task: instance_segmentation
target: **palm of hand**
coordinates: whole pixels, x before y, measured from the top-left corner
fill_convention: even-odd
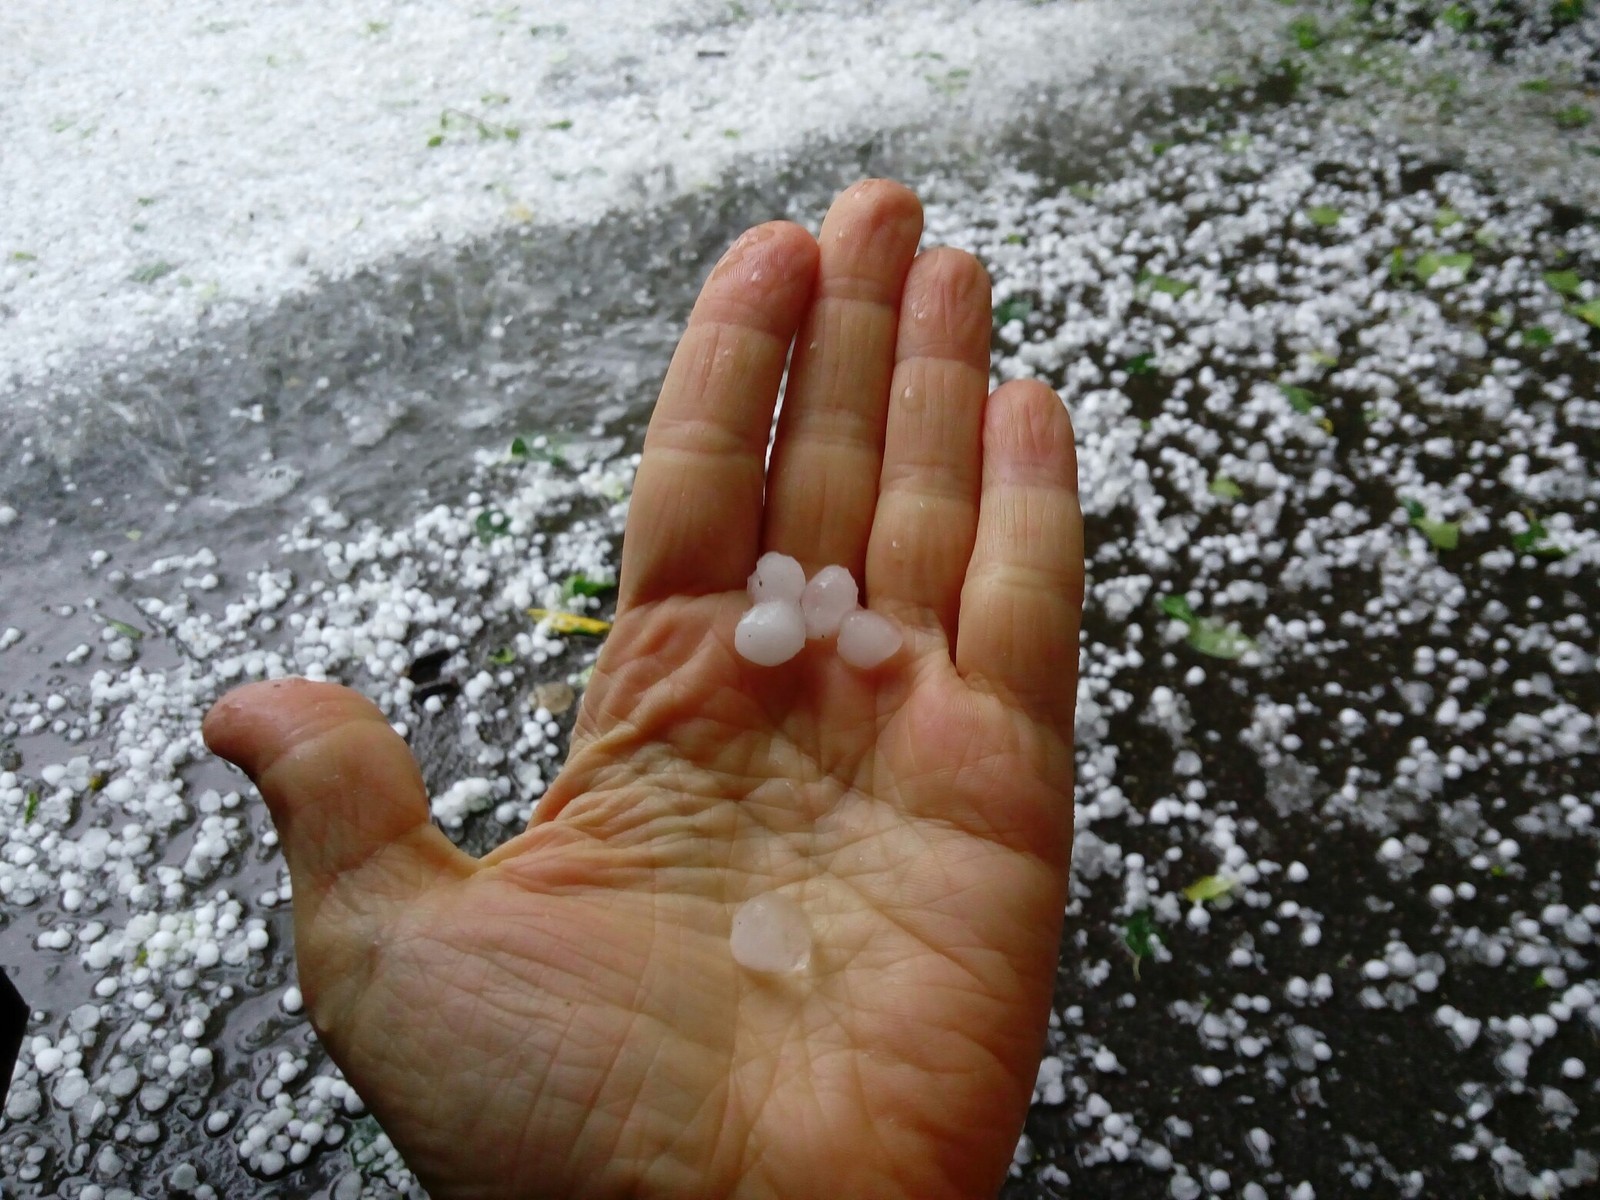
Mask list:
[[[225,701],[206,731],[219,750],[252,765],[280,825],[295,877],[297,954],[313,1020],[341,1066],[435,1196],[978,1196],[997,1187],[1026,1107],[1052,984],[1069,846],[1070,800],[1070,661],[1019,662],[1016,630],[978,631],[938,549],[917,562],[891,527],[861,537],[869,598],[883,598],[907,628],[907,647],[885,668],[858,674],[818,642],[780,669],[753,668],[732,650],[751,554],[692,564],[716,591],[675,581],[670,531],[637,530],[641,501],[673,482],[648,441],[625,553],[619,615],[587,693],[570,757],[530,829],[478,863],[464,859],[410,808],[368,811],[362,844],[341,849],[296,790],[379,793],[418,788],[386,729],[349,694],[304,684],[293,723],[290,695]],[[738,967],[728,950],[731,916],[743,901],[776,889],[800,904],[815,939],[809,967],[791,976],[761,976]],[[977,523],[953,553],[975,604],[1030,614],[1027,594],[982,593],[974,579],[1053,571],[1052,566],[988,559]],[[1062,451],[1036,414],[1019,435],[1047,457]],[[793,541],[770,499],[762,538]],[[1055,552],[1070,594],[1076,542]],[[805,558],[841,551],[824,526]],[[901,200],[894,193],[854,202],[881,209]],[[320,847],[296,857],[296,836]],[[1044,612],[1070,612],[1069,594]],[[968,336],[965,357],[987,353]]]

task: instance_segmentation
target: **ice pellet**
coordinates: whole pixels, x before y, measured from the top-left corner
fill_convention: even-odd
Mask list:
[[[798,603],[791,600],[770,600],[755,605],[742,616],[735,630],[735,648],[740,655],[752,663],[763,666],[774,666],[789,660],[802,649],[806,641],[804,620]]]
[[[859,669],[870,669],[885,661],[898,651],[903,641],[903,635],[897,626],[887,618],[869,610],[858,610],[845,617],[839,628],[838,653],[848,664]]]
[[[768,552],[759,558],[754,572],[749,576],[747,589],[752,604],[758,605],[764,602],[778,600],[799,602],[806,587],[804,570],[795,558],[776,552]]]
[[[800,601],[805,620],[806,631],[808,638],[825,638],[838,632],[841,621],[858,607],[858,585],[848,569],[839,565],[829,565],[817,572],[805,586]]]
[[[729,944],[735,961],[747,970],[765,974],[791,974],[802,970],[810,963],[811,937],[808,922],[795,902],[778,893],[766,893],[744,903],[734,914]]]

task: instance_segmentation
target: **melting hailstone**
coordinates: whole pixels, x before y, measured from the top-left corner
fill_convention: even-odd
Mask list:
[[[825,638],[836,633],[844,617],[856,609],[858,600],[858,586],[849,570],[841,565],[830,565],[817,572],[805,586],[800,601],[805,620],[806,632],[809,638]]]
[[[776,552],[769,552],[762,555],[748,581],[747,588],[752,605],[768,601],[780,600],[799,603],[806,585],[804,570],[795,558]]]
[[[735,633],[735,649],[744,659],[761,666],[774,666],[789,660],[802,649],[806,641],[805,626],[800,606],[792,600],[769,600],[757,604],[745,612],[739,621]]]
[[[902,632],[891,620],[871,610],[858,610],[846,615],[840,627],[838,641],[839,656],[852,666],[864,670],[877,666],[895,654],[903,642]]]
[[[811,951],[811,935],[808,922],[797,904],[781,894],[770,892],[747,901],[736,912],[731,923],[730,946],[735,961],[747,970],[765,974],[789,974],[803,970],[809,963]]]

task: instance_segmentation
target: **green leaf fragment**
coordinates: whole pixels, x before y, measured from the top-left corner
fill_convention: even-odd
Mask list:
[[[1147,957],[1152,953],[1150,943],[1154,928],[1153,916],[1149,910],[1140,910],[1130,916],[1124,927],[1124,941],[1138,960]]]
[[[32,262],[37,261],[37,255],[27,251],[18,250],[13,252],[10,257],[13,261],[22,262]]]
[[[1440,16],[1439,20],[1458,32],[1466,32],[1473,28],[1476,22],[1476,16],[1473,11],[1459,4],[1451,4],[1444,9]]]
[[[1009,234],[1003,239],[1004,244],[1013,245],[1020,245],[1025,244],[1026,240],[1025,236],[1021,233],[1014,232]]]
[[[1141,281],[1149,286],[1151,290],[1176,297],[1180,297],[1193,289],[1193,284],[1160,274],[1151,274],[1143,277]]]
[[[1144,959],[1151,956],[1151,942],[1154,931],[1154,922],[1150,910],[1140,910],[1130,916],[1124,926],[1123,939],[1134,957],[1133,971],[1135,980],[1139,980],[1141,964]]]
[[[1323,35],[1317,22],[1313,17],[1306,16],[1297,18],[1288,27],[1288,34],[1300,49],[1309,51],[1317,48],[1322,43]]]
[[[1243,497],[1243,491],[1239,484],[1225,474],[1218,474],[1212,480],[1208,489],[1211,494],[1229,500],[1237,500]]]
[[[30,822],[34,820],[37,814],[40,801],[40,794],[36,791],[29,791],[27,794],[24,817],[25,821]]]
[[[1306,215],[1313,225],[1324,228],[1336,225],[1341,219],[1343,214],[1341,209],[1332,206],[1320,205],[1307,210]]]
[[[1462,223],[1464,219],[1459,212],[1449,207],[1443,207],[1437,213],[1434,222],[1435,229],[1441,232]]]
[[[1191,625],[1196,622],[1197,618],[1186,598],[1179,595],[1171,595],[1160,598],[1158,606],[1162,612],[1168,616]]]
[[[547,442],[543,445],[538,444],[543,438],[536,439],[532,442],[520,436],[513,439],[509,452],[511,458],[518,461],[535,460],[543,461],[558,467],[565,467],[567,463],[561,452],[563,446],[559,443]]]
[[[1549,93],[1553,86],[1550,80],[1546,78],[1535,78],[1525,81],[1519,85],[1521,90],[1532,93],[1541,94]]]
[[[1578,294],[1581,284],[1581,279],[1577,272],[1569,270],[1547,271],[1542,276],[1545,283],[1551,288],[1562,295],[1570,296]]]
[[[546,123],[546,128],[550,130],[561,131],[572,129],[574,123],[572,119],[560,119]]]
[[[176,265],[163,261],[145,265],[135,270],[129,277],[132,282],[147,284],[155,282],[176,270]]]
[[[133,640],[140,640],[145,636],[144,631],[128,623],[113,619],[108,619],[107,624],[113,629],[124,636]]]
[[[1415,527],[1422,533],[1436,549],[1448,551],[1458,548],[1460,533],[1459,523],[1424,518],[1414,522]]]
[[[1002,302],[994,311],[995,324],[1004,326],[1014,320],[1024,320],[1033,312],[1033,306],[1028,300],[1018,297],[1014,297]]]
[[[1142,375],[1155,373],[1157,369],[1154,353],[1142,353],[1129,360],[1124,368],[1129,375]]]
[[[1279,383],[1278,388],[1296,413],[1309,414],[1317,408],[1317,396],[1311,390],[1295,385]]]
[[[1200,903],[1221,898],[1233,891],[1234,885],[1233,880],[1217,875],[1212,875],[1201,878],[1183,889],[1184,896],[1192,903]]]
[[[511,519],[503,512],[491,509],[480,514],[475,520],[475,530],[480,541],[486,544],[498,537],[508,535]]]
[[[1538,518],[1529,513],[1529,528],[1511,536],[1511,544],[1518,553],[1555,560],[1566,557],[1568,552],[1563,548],[1548,541],[1549,534],[1547,529]]]
[[[1531,347],[1540,348],[1548,347],[1553,344],[1553,336],[1550,330],[1542,326],[1535,326],[1522,332],[1522,338],[1523,344]]]
[[[1559,128],[1570,130],[1580,129],[1589,125],[1593,120],[1593,114],[1584,106],[1580,104],[1573,104],[1557,111],[1552,117]]]
[[[569,599],[575,596],[595,597],[603,594],[615,587],[615,581],[606,579],[591,579],[582,573],[574,573],[563,582],[562,597]]]
[[[1466,274],[1473,267],[1474,255],[1467,253],[1453,253],[1443,254],[1432,252],[1426,252],[1419,256],[1412,272],[1420,282],[1427,284],[1440,270],[1447,269],[1456,270]]]
[[[1459,522],[1436,520],[1428,517],[1425,507],[1415,499],[1403,499],[1402,503],[1410,524],[1425,536],[1436,549],[1449,551],[1456,549],[1459,543],[1460,527]]]
[[[1558,28],[1565,25],[1578,21],[1584,16],[1586,9],[1586,0],[1553,0],[1551,7],[1551,17]]]
[[[1207,656],[1225,660],[1236,660],[1257,647],[1255,641],[1236,629],[1210,618],[1196,621],[1191,627],[1187,641],[1192,648]]]
[[[516,661],[517,655],[514,649],[507,647],[502,647],[491,652],[488,656],[489,662],[502,666],[510,665]]]
[[[1600,298],[1596,298],[1582,305],[1576,305],[1570,308],[1571,314],[1600,329]]]

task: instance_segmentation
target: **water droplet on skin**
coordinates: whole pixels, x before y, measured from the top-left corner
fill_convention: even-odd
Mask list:
[[[745,969],[760,974],[783,975],[803,971],[809,964],[811,953],[811,931],[803,913],[795,902],[775,891],[748,900],[734,914],[730,935],[730,948],[736,962]]]

